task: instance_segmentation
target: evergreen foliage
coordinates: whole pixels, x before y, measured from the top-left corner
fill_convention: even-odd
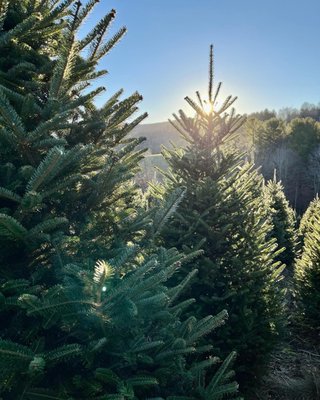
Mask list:
[[[257,151],[256,157],[259,161],[264,157],[266,157],[266,153],[273,151],[278,147],[281,142],[285,139],[287,134],[284,121],[283,121],[274,117],[258,124],[258,128],[250,135],[255,136],[252,138],[256,153]]]
[[[312,150],[319,144],[320,140],[320,124],[312,118],[308,117],[309,118],[297,118],[291,121],[289,127],[289,145],[298,153],[302,160],[306,162]]]
[[[190,262],[199,252],[183,255],[174,250],[156,249],[142,246],[153,238],[176,207],[181,195],[179,188],[158,211],[143,214],[135,202],[136,190],[131,180],[137,170],[143,151],[135,149],[142,139],[128,138],[128,134],[146,115],[127,121],[137,109],[141,97],[137,92],[121,101],[122,90],[115,94],[98,110],[93,101],[104,88],[90,89],[90,82],[107,71],[97,71],[98,62],[123,36],[125,28],[110,39],[105,39],[108,28],[115,16],[113,9],[82,39],[76,39],[82,22],[97,2],[47,1],[22,0],[9,2],[0,0],[0,50],[9,58],[0,57],[0,294],[0,394],[5,400],[66,399],[70,400],[189,399],[217,400],[236,396],[237,388],[230,366],[235,356],[233,351],[218,365],[219,358],[210,356],[213,346],[200,343],[203,337],[224,323],[228,313],[224,310],[215,316],[185,317],[185,308],[195,300],[178,301],[179,296],[194,274],[194,270],[175,286],[169,288],[166,283],[184,263]]]
[[[281,182],[276,182],[275,177],[274,180],[268,182],[264,189],[264,203],[268,211],[268,213],[272,221],[272,226],[271,237],[275,238],[278,245],[278,248],[284,250],[276,258],[288,267],[286,271],[292,270],[296,251],[297,243],[296,222],[296,218],[294,210],[290,206],[285,196]]]
[[[320,233],[320,202],[317,197],[310,205],[303,217],[300,226],[300,234],[303,239],[303,244],[300,257],[297,259],[295,267],[295,282],[296,296],[298,303],[301,322],[309,329],[319,331],[320,327],[319,317],[320,303],[320,292],[319,288],[320,272],[320,247],[319,243]]]
[[[317,195],[316,198],[311,202],[310,202],[309,206],[303,215],[300,221],[299,226],[298,232],[299,238],[299,245],[302,246],[304,245],[304,239],[309,235],[313,228],[313,224],[316,223],[317,215],[319,215],[320,211],[320,205],[319,198]]]
[[[205,254],[200,259],[186,266],[186,270],[200,269],[196,281],[188,294],[199,300],[192,309],[199,315],[213,314],[227,308],[230,317],[227,324],[209,338],[223,356],[234,348],[238,353],[236,368],[241,383],[247,383],[259,373],[259,369],[266,363],[268,355],[278,338],[281,325],[282,295],[278,285],[283,267],[276,259],[278,255],[276,240],[270,238],[271,228],[261,196],[263,181],[250,164],[243,164],[241,157],[232,147],[234,134],[244,121],[233,110],[226,112],[237,98],[228,97],[219,108],[216,103],[221,83],[213,93],[213,56],[211,47],[208,100],[202,100],[198,92],[196,102],[187,97],[186,100],[196,113],[193,119],[180,110],[173,123],[189,144],[185,149],[164,150],[164,155],[170,167],[169,172],[165,174],[167,179],[166,188],[155,189],[159,196],[165,196],[177,185],[184,187],[186,192],[174,215],[169,219],[163,232],[164,243],[168,246],[174,246],[186,252],[202,248]]]

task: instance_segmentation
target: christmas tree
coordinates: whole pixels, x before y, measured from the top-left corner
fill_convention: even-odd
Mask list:
[[[183,270],[191,271],[195,268],[199,269],[198,279],[187,294],[199,300],[192,309],[200,316],[226,309],[230,315],[228,322],[217,332],[211,336],[211,341],[220,354],[227,354],[231,348],[238,352],[236,371],[241,382],[247,383],[260,372],[278,338],[281,324],[281,294],[278,285],[283,267],[275,260],[278,254],[275,239],[269,239],[272,227],[268,220],[267,214],[260,195],[263,185],[262,177],[250,165],[243,162],[241,156],[234,149],[235,134],[244,121],[233,109],[227,112],[236,99],[230,96],[219,105],[217,101],[222,83],[213,92],[213,53],[211,45],[208,99],[204,101],[197,92],[197,102],[187,97],[185,99],[195,112],[195,117],[189,117],[181,110],[172,123],[179,131],[188,143],[185,149],[163,150],[170,167],[169,172],[165,174],[167,180],[164,188],[155,188],[156,195],[166,197],[178,184],[185,189],[185,194],[175,213],[169,220],[163,232],[163,240],[166,246],[174,246],[185,252],[203,249],[204,253],[202,257],[186,266]]]
[[[145,114],[127,122],[137,109],[141,97],[137,92],[121,101],[122,90],[115,94],[99,109],[95,104],[96,96],[105,90],[100,87],[91,90],[90,82],[106,73],[97,69],[99,61],[124,36],[125,28],[106,40],[106,34],[116,12],[112,9],[84,38],[78,38],[79,27],[97,2],[47,1],[24,0],[20,1],[0,1],[0,46],[2,56],[0,62],[0,261],[1,334],[0,345],[0,393],[6,400],[25,399],[110,399],[218,399],[236,395],[237,389],[230,366],[235,356],[233,351],[221,362],[211,355],[212,345],[199,345],[202,338],[224,322],[228,314],[223,310],[219,314],[198,319],[193,316],[185,317],[185,310],[194,300],[179,302],[178,298],[193,276],[193,271],[175,286],[169,288],[166,284],[180,266],[197,256],[197,252],[188,255],[152,246],[143,248],[157,233],[150,224],[163,225],[179,198],[179,190],[157,211],[145,214],[135,202],[136,188],[131,182],[143,153],[135,148],[142,140],[127,137],[130,130],[145,118]],[[190,359],[190,354],[198,354],[198,360]]]
[[[319,238],[320,232],[320,200],[317,198],[311,202],[309,207],[306,211],[301,220],[299,231],[300,237],[303,238],[301,253],[297,259],[295,266],[295,283],[296,297],[298,305],[299,317],[300,322],[310,335],[318,332],[320,328],[319,316],[320,304],[320,293],[319,288],[320,270],[319,266],[320,254]]]
[[[292,271],[296,252],[297,244],[296,222],[296,218],[294,210],[290,206],[288,201],[285,196],[281,182],[277,182],[275,177],[274,180],[267,182],[264,191],[264,201],[271,219],[272,221],[273,228],[271,232],[271,237],[275,237],[279,248],[284,250],[279,255],[277,259],[287,266],[286,271]]]

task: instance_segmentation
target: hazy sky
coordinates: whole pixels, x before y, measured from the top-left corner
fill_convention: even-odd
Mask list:
[[[256,111],[266,108],[277,109],[287,106],[299,107],[305,101],[315,103],[320,102],[320,0],[113,0],[101,0],[86,23],[88,28],[113,7],[117,10],[117,16],[111,32],[124,25],[128,28],[128,33],[112,52],[102,61],[102,66],[108,69],[109,75],[105,78],[101,79],[100,83],[108,88],[107,97],[122,87],[127,95],[136,90],[143,94],[144,100],[141,104],[141,111],[149,111],[148,123],[164,121],[180,108],[188,111],[188,106],[183,99],[187,95],[194,98],[194,92],[199,89],[205,95],[207,88],[209,44],[213,43],[215,51],[215,72],[216,82],[222,81],[224,88],[223,95],[233,94],[239,97],[235,105],[239,113]]]

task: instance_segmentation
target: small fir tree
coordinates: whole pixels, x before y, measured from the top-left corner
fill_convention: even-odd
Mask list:
[[[299,240],[299,247],[301,248],[303,247],[305,238],[309,235],[313,228],[313,224],[314,224],[320,212],[320,205],[319,198],[317,195],[316,198],[312,201],[310,203],[307,209],[300,220],[298,232]]]
[[[127,399],[218,399],[236,395],[237,389],[230,366],[235,355],[231,354],[213,370],[219,359],[210,356],[213,346],[198,344],[202,338],[225,321],[226,312],[198,319],[193,316],[185,317],[184,310],[193,300],[179,302],[177,298],[193,276],[194,271],[175,287],[167,288],[166,283],[180,266],[196,256],[198,252],[185,256],[173,250],[144,248],[142,240],[148,231],[149,237],[158,233],[150,224],[161,227],[179,200],[179,190],[158,210],[143,216],[135,202],[135,187],[130,183],[143,153],[135,149],[140,139],[128,138],[127,133],[146,116],[125,122],[136,110],[141,97],[136,93],[124,100],[119,99],[122,92],[115,93],[100,110],[94,104],[94,99],[104,88],[89,90],[91,81],[105,73],[96,69],[99,60],[115,45],[126,31],[121,30],[109,40],[104,40],[108,27],[116,15],[113,9],[83,39],[76,39],[78,28],[98,0],[92,0],[83,5],[77,1],[18,1],[0,1],[0,54],[8,54],[8,61],[0,57],[0,266],[0,394],[5,400],[76,399],[114,400]],[[190,354],[199,354],[198,361],[190,360]]]
[[[265,185],[263,199],[271,219],[273,228],[270,233],[271,237],[275,238],[278,245],[278,248],[284,250],[276,257],[279,261],[287,266],[286,271],[292,271],[297,247],[296,217],[294,211],[290,206],[283,191],[283,187],[281,183],[276,181],[276,177],[274,180],[267,182],[266,187]]]
[[[320,292],[319,288],[320,274],[320,247],[319,243],[320,233],[320,202],[317,197],[310,205],[302,218],[300,226],[300,237],[303,237],[301,253],[295,264],[295,283],[296,297],[298,304],[298,308],[300,316],[300,320],[310,333],[310,328],[318,332],[320,329],[320,321],[319,317],[320,305]]]
[[[211,46],[210,55],[209,94],[205,102],[197,92],[198,103],[186,96],[186,100],[196,113],[193,119],[180,110],[173,123],[188,143],[185,149],[164,150],[164,155],[170,165],[165,189],[158,190],[158,195],[170,193],[173,187],[179,185],[185,188],[185,195],[176,212],[170,219],[163,232],[164,243],[168,246],[175,246],[186,251],[202,248],[205,254],[199,260],[188,265],[186,269],[190,271],[195,267],[199,269],[198,279],[187,294],[199,300],[192,309],[199,315],[218,312],[223,309],[227,309],[230,317],[227,324],[215,334],[211,335],[211,341],[222,355],[228,353],[232,347],[238,352],[237,365],[236,369],[241,382],[246,384],[259,373],[259,369],[266,363],[267,357],[277,341],[281,324],[281,295],[278,283],[283,268],[276,260],[277,255],[275,239],[269,239],[271,229],[260,194],[262,190],[263,181],[251,165],[243,163],[240,156],[232,148],[232,138],[244,120],[232,110],[228,115],[226,112],[236,99],[230,96],[218,108],[217,99],[221,85],[213,93],[213,55]]]

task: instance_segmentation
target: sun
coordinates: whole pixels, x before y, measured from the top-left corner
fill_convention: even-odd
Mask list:
[[[203,109],[206,114],[211,114],[213,111],[213,104],[211,102],[207,101],[203,101]]]

